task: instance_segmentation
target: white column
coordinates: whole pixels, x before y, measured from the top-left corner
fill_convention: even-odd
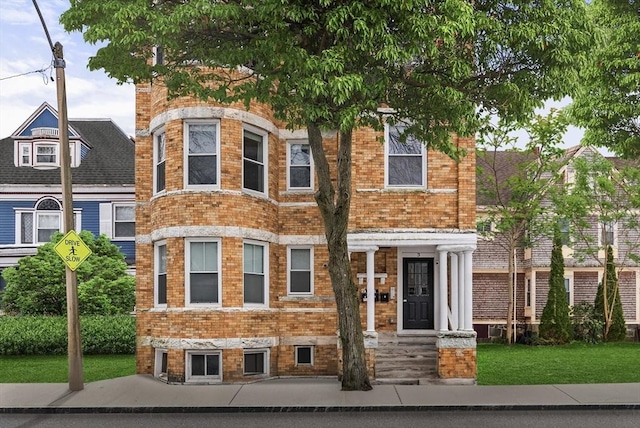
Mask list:
[[[456,331],[462,328],[462,324],[459,323],[458,318],[459,308],[458,303],[459,279],[462,280],[463,276],[459,276],[458,261],[459,259],[457,253],[450,253],[451,271],[450,297],[451,307],[451,318],[452,330]]]
[[[464,318],[465,322],[464,327],[465,330],[473,330],[473,326],[472,285],[472,255],[473,251],[469,250],[464,251],[464,277],[465,291],[464,300],[465,306],[464,311],[465,313]]]
[[[371,250],[367,252],[366,266],[367,284],[367,332],[375,332],[375,266],[374,259],[375,251]]]
[[[465,270],[466,260],[464,253],[458,253],[458,258],[459,262],[458,269],[459,282],[458,293],[458,329],[462,331],[465,327],[465,286],[466,282],[465,275]]]
[[[439,307],[439,324],[435,327],[441,331],[448,331],[448,326],[447,317],[448,313],[447,294],[447,290],[448,286],[447,281],[447,251],[439,250],[439,286],[438,299],[435,304]]]

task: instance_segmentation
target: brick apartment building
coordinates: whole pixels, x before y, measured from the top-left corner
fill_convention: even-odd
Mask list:
[[[137,371],[175,383],[249,382],[258,378],[285,376],[337,376],[340,364],[335,302],[326,265],[328,260],[323,223],[313,195],[317,183],[305,130],[290,131],[274,118],[268,106],[253,104],[248,112],[242,105],[216,105],[185,97],[168,100],[163,86],[150,84],[137,86],[136,131]],[[472,326],[472,254],[476,246],[475,217],[475,160],[473,139],[458,139],[454,142],[470,152],[459,164],[440,153],[428,151],[419,143],[405,151],[388,142],[398,132],[394,126],[386,126],[383,145],[377,138],[383,135],[364,128],[354,131],[352,200],[348,240],[354,278],[360,289],[362,323],[370,375],[378,380],[402,377],[476,381],[475,336]],[[327,156],[335,162],[337,142],[332,133],[325,134]]]

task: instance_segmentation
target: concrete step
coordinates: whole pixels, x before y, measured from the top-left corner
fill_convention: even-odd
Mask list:
[[[417,335],[399,336],[394,333],[381,333],[378,337],[378,345],[376,351],[375,383],[384,384],[416,384],[437,379],[437,352],[435,336]]]

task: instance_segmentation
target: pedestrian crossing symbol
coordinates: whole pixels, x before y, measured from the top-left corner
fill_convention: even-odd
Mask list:
[[[70,230],[53,248],[70,270],[75,271],[86,259],[92,252],[90,248],[86,245],[74,230]]]

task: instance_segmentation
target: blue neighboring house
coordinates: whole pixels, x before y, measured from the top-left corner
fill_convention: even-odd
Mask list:
[[[38,246],[49,241],[52,234],[63,229],[62,198],[58,120],[58,112],[47,103],[43,103],[11,136],[0,140],[0,273],[6,267],[15,265],[21,257],[35,254]],[[69,137],[75,231],[87,230],[97,235],[106,234],[124,253],[131,272],[135,272],[135,242],[134,143],[111,119],[80,119],[69,121]],[[0,279],[0,289],[4,288],[4,282]]]

